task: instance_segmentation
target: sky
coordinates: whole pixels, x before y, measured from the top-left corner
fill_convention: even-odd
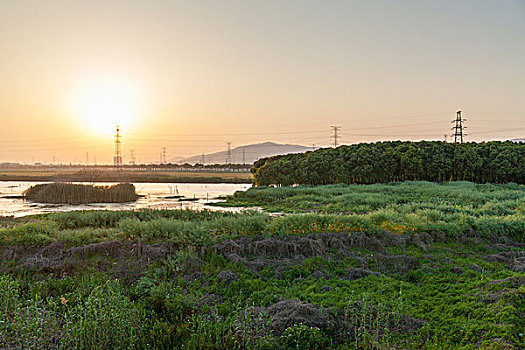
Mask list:
[[[156,162],[164,146],[170,159],[223,150],[230,141],[233,147],[267,141],[321,147],[330,145],[330,125],[341,126],[341,143],[372,142],[382,140],[443,140],[450,133],[458,109],[466,119],[468,141],[499,140],[525,137],[525,0],[449,0],[278,1],[268,0],[174,1],[54,1],[0,0],[0,161],[82,163],[88,162],[111,163],[113,154],[114,123],[122,125],[122,147],[125,164],[133,148],[138,162]]]

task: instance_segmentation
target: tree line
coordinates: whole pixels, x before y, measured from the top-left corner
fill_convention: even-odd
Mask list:
[[[448,181],[469,181],[477,183],[503,183],[512,182],[525,184],[525,143],[491,141],[479,143],[448,143],[437,141],[408,142],[400,141],[365,143],[341,146],[337,148],[326,148],[304,153],[275,156],[261,159],[255,162],[251,170],[256,186],[280,185],[285,186],[296,184],[317,185],[343,183],[348,184],[356,183],[361,184],[382,183],[412,180],[437,182]]]

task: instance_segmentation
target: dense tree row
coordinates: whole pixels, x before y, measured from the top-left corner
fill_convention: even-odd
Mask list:
[[[310,152],[263,158],[254,163],[252,170],[255,186],[304,184],[313,185],[341,183],[358,183],[365,184],[396,181],[419,180],[438,182],[445,181],[470,181],[478,183],[504,183],[508,182],[525,183],[525,143],[501,142],[465,143],[461,144],[432,141],[410,142],[395,141],[391,142],[365,143],[322,149]]]

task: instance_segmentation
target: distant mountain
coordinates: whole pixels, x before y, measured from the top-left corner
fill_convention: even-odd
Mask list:
[[[260,158],[291,153],[302,153],[312,149],[306,146],[286,144],[279,144],[271,142],[264,142],[266,143],[253,144],[241,146],[232,149],[231,152],[232,158],[230,163],[243,164],[243,152],[244,154],[244,162],[247,164],[251,164]],[[226,163],[227,157],[227,151],[213,153],[204,155],[204,164],[222,164]],[[197,155],[184,159],[183,162],[191,164],[202,163],[202,155]]]
[[[516,142],[525,142],[525,138],[520,138],[516,139],[512,139],[509,141]]]

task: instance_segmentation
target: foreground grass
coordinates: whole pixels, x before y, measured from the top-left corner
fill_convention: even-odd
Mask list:
[[[152,265],[141,278],[130,284],[115,279],[110,272],[98,272],[94,269],[69,277],[48,276],[43,278],[28,271],[19,276],[5,275],[0,277],[0,310],[1,314],[0,333],[16,348],[137,349],[193,348],[223,349],[232,348],[288,348],[273,337],[250,338],[245,332],[254,332],[254,320],[242,318],[243,310],[252,306],[269,306],[283,298],[302,300],[328,309],[353,311],[352,306],[358,303],[387,312],[403,313],[427,322],[418,332],[409,336],[383,332],[384,320],[362,310],[352,317],[362,320],[362,327],[342,341],[332,338],[329,332],[319,335],[308,328],[305,332],[294,335],[293,344],[300,344],[308,339],[322,348],[358,349],[391,346],[436,349],[517,348],[523,345],[522,333],[525,287],[513,285],[512,279],[521,276],[495,263],[485,263],[473,249],[462,247],[461,253],[471,255],[468,259],[454,259],[454,263],[466,271],[460,275],[451,272],[447,263],[442,263],[429,273],[420,268],[406,275],[371,276],[353,281],[337,279],[337,272],[356,265],[354,260],[327,261],[321,258],[313,258],[291,267],[280,278],[276,278],[271,267],[257,275],[240,264],[226,260],[223,256],[211,254],[203,257],[202,274],[195,280],[185,279],[181,271],[190,259],[199,259],[193,251],[182,251],[171,258]],[[433,255],[455,256],[461,252],[448,245],[443,245],[434,250]],[[225,270],[234,273],[239,279],[228,283],[220,281],[217,274]],[[489,305],[482,298],[487,295],[502,295]],[[476,262],[483,270],[475,272],[468,266]],[[409,253],[417,256],[422,253],[416,249]],[[319,270],[327,277],[315,277]]]
[[[58,348],[63,349],[279,349],[367,349],[371,348],[478,349],[523,348],[524,344],[525,277],[522,260],[525,237],[523,214],[523,187],[510,185],[479,188],[470,184],[437,185],[424,183],[407,183],[398,185],[368,186],[336,186],[288,189],[256,189],[234,196],[236,203],[256,204],[297,213],[277,217],[255,212],[240,213],[147,210],[114,212],[100,211],[51,214],[11,221],[0,230],[0,276],[0,337],[5,348],[22,349]],[[335,249],[316,254],[279,257],[271,251],[255,250],[247,255],[229,255],[220,244],[241,245],[247,238],[261,244],[273,241],[276,247],[298,237],[321,231],[358,237],[384,237],[386,227],[398,237],[411,238],[406,245],[386,245],[377,249],[369,245],[356,245],[341,251]],[[337,332],[343,325],[320,327],[307,323],[289,324],[281,335],[268,331],[268,322],[246,312],[252,307],[267,308],[283,300],[295,299],[327,311],[333,317],[343,314],[354,327],[343,335]],[[145,262],[146,257],[111,255],[108,251],[68,256],[60,266],[42,265],[43,250],[51,244],[64,243],[65,249],[103,242],[120,242],[125,253],[140,242],[153,247],[168,243],[176,250],[164,258]],[[404,315],[422,321],[422,326],[410,332],[396,330],[396,315]],[[363,194],[358,202],[329,199],[352,194],[351,190]],[[348,271],[366,271],[362,276],[348,278]],[[365,202],[364,196],[374,192],[379,195]],[[298,213],[307,208],[316,208],[316,213]],[[319,196],[315,201],[299,198],[312,195]],[[429,236],[423,245],[416,240]]]

